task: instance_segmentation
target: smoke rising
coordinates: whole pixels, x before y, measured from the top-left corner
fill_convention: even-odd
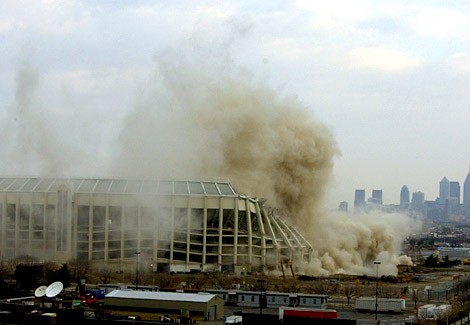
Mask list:
[[[15,77],[15,92],[14,103],[6,109],[7,114],[2,124],[0,133],[4,141],[0,151],[3,158],[0,164],[2,170],[14,175],[30,175],[55,176],[61,175],[64,170],[71,171],[65,166],[71,166],[71,161],[69,155],[71,147],[66,144],[67,136],[58,132],[63,123],[60,116],[55,116],[41,102],[40,90],[41,80],[39,73],[29,60],[23,60],[18,66]]]
[[[400,255],[402,241],[414,227],[414,223],[404,215],[372,213],[365,215],[333,214],[323,207],[324,196],[332,175],[335,158],[339,156],[339,148],[330,129],[315,118],[311,110],[296,97],[283,94],[282,89],[274,89],[256,80],[244,70],[237,70],[231,60],[212,59],[204,53],[192,50],[182,53],[178,51],[169,51],[156,56],[156,69],[126,118],[114,146],[103,150],[114,153],[107,165],[109,174],[118,177],[173,179],[228,177],[241,193],[266,199],[266,204],[274,208],[302,232],[314,247],[314,260],[307,265],[298,265],[306,274],[323,275],[338,273],[374,274],[373,261],[381,260],[380,274],[396,274],[396,264],[410,260]],[[18,69],[16,101],[12,112],[16,124],[4,128],[3,134],[12,133],[9,152],[15,153],[13,161],[20,162],[13,171],[17,173],[36,173],[44,175],[54,175],[61,171],[86,176],[81,162],[98,149],[88,146],[65,146],[68,135],[52,125],[55,116],[44,114],[36,93],[40,79],[30,66],[26,65]],[[95,176],[99,171],[87,172]]]
[[[293,96],[284,96],[269,87],[261,85],[243,73],[225,73],[223,68],[203,64],[204,61],[173,54],[159,57],[151,91],[136,106],[127,119],[120,139],[123,146],[116,161],[125,162],[116,169],[117,174],[135,177],[151,176],[160,177],[228,177],[240,192],[267,200],[267,205],[274,207],[292,224],[298,227],[315,248],[315,257],[311,264],[301,266],[304,272],[317,275],[325,275],[335,273],[375,274],[374,261],[381,260],[380,274],[397,274],[396,264],[410,261],[400,255],[401,245],[408,232],[414,228],[410,219],[403,215],[374,213],[350,216],[327,212],[322,204],[332,173],[334,158],[339,155],[339,149],[332,133],[327,126],[316,120],[311,111]]]

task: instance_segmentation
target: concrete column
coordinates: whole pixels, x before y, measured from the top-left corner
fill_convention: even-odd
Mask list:
[[[249,199],[247,198],[245,199],[246,211],[247,224],[248,240],[248,261],[251,269],[252,261],[252,255],[253,243],[252,236],[253,236],[251,220],[251,212],[249,206]]]
[[[204,268],[207,262],[206,262],[207,242],[207,197],[204,197],[203,217],[203,243],[202,260],[203,268]]]
[[[239,200],[238,198],[234,198],[234,203],[235,207],[234,212],[234,238],[233,257],[234,265],[238,265],[238,229],[239,221],[238,223],[239,211]]]
[[[223,215],[222,202],[222,198],[219,198],[219,236],[218,255],[218,259],[219,269],[222,264],[222,260],[223,248],[222,244],[223,238]]]

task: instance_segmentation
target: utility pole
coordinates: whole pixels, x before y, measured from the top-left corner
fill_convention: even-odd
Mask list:
[[[378,321],[378,268],[381,263],[376,261],[375,263],[374,261],[374,265],[376,265],[376,282],[375,299],[375,324],[379,324]]]
[[[139,278],[139,255],[142,253],[139,251],[133,253],[136,255],[136,285],[135,289],[138,290]]]

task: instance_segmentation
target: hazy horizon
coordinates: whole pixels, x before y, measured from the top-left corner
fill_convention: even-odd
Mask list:
[[[470,153],[464,144],[470,142],[468,123],[470,119],[470,3],[431,1],[411,4],[405,1],[335,1],[326,3],[311,1],[256,2],[200,1],[192,3],[143,0],[123,3],[94,1],[5,1],[0,4],[0,38],[2,42],[0,69],[0,95],[3,138],[8,137],[15,127],[28,127],[30,132],[16,135],[16,140],[43,146],[41,150],[29,155],[33,162],[14,163],[23,153],[10,142],[4,144],[3,153],[8,152],[1,166],[2,174],[39,173],[37,162],[51,150],[63,152],[64,156],[55,162],[48,162],[50,169],[80,176],[110,176],[106,164],[112,153],[107,149],[119,134],[127,115],[145,94],[147,82],[159,79],[154,66],[165,53],[182,53],[195,50],[204,53],[206,61],[230,74],[236,73],[255,84],[263,84],[282,98],[295,98],[319,121],[329,129],[340,153],[333,160],[332,177],[325,194],[325,205],[335,209],[341,200],[353,205],[355,188],[364,188],[368,198],[372,189],[383,189],[384,203],[398,203],[401,186],[407,185],[411,191],[423,191],[429,201],[437,198],[439,181],[445,176],[462,184],[470,164]],[[53,147],[39,142],[45,137],[59,139]],[[82,160],[76,170],[70,170],[69,161]],[[27,113],[26,119],[19,120],[17,114]],[[66,151],[73,144],[75,152]],[[35,110],[27,112],[33,103]]]

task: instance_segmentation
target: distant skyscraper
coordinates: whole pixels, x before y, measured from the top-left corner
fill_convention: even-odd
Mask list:
[[[450,181],[449,193],[449,197],[455,199],[456,199],[457,205],[461,204],[460,203],[460,186],[459,182],[455,181]]]
[[[470,208],[470,169],[469,167],[469,171],[464,182],[463,187],[463,206],[467,208]]]
[[[375,204],[380,205],[384,204],[383,203],[383,191],[381,190],[372,190],[372,196],[368,201]]]
[[[410,193],[408,188],[405,184],[404,186],[402,186],[400,194],[400,207],[404,209],[406,209],[409,207],[410,199]]]
[[[450,197],[450,183],[446,176],[440,181],[439,188],[439,203],[442,205],[444,205],[446,198]]]
[[[341,201],[338,210],[339,208],[339,211],[347,212],[348,210],[348,203],[346,201],[342,201],[342,203]]]
[[[425,196],[423,192],[413,192],[412,195],[411,204],[410,206],[412,210],[420,210],[424,209]]]
[[[356,189],[355,192],[354,208],[357,209],[361,209],[365,208],[366,203],[365,200],[365,190],[363,189]]]

